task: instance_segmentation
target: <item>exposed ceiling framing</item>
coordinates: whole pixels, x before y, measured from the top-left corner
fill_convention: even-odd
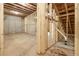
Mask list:
[[[68,32],[70,34],[74,34],[74,25],[75,21],[74,23],[75,18],[74,20],[75,12],[75,4],[73,3],[55,3],[53,4],[57,14],[59,17],[59,18],[63,25],[64,29],[66,33]]]
[[[26,16],[34,12],[35,10],[36,12],[36,4],[29,3],[27,4],[14,3],[5,3],[4,6],[4,10],[6,14],[8,14],[17,15],[9,12],[12,11],[16,11],[21,13],[22,14],[18,14],[17,16],[23,16],[21,17]],[[7,12],[7,10],[8,10],[8,11]]]
[[[74,23],[75,18],[74,20],[75,16],[74,18],[75,14],[75,4],[73,3],[53,3],[53,5],[52,3],[53,7],[56,11],[56,13],[59,17],[59,18],[63,25],[64,30],[66,33],[69,32],[67,33],[74,34],[74,25],[75,21]],[[31,14],[36,11],[37,7],[37,4],[35,3],[22,4],[20,3],[6,3],[5,2],[4,7],[5,14],[9,14],[23,17],[27,16]],[[19,14],[15,14],[10,12],[11,10],[16,11],[21,13]],[[67,31],[67,30],[68,30],[69,31]]]

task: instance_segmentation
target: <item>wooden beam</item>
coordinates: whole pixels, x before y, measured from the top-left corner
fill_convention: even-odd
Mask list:
[[[37,53],[40,54],[44,54],[45,53],[48,46],[48,26],[47,28],[48,24],[47,26],[48,22],[48,19],[46,19],[47,10],[46,7],[47,9],[47,4],[45,3],[38,3],[37,6]]]
[[[57,6],[54,4],[56,3],[53,4],[58,16],[59,16],[59,12]]]
[[[70,19],[69,22],[69,27],[72,34],[72,32],[73,28],[72,30]]]
[[[20,11],[25,11],[25,10],[15,6],[9,3],[5,3],[4,6],[4,8],[12,9]]]
[[[31,4],[33,6],[37,7],[37,3],[28,3]]]
[[[16,14],[10,11],[14,11],[15,10],[4,9],[4,14],[12,15],[17,16],[23,17],[29,15],[27,14],[22,13]]]
[[[79,56],[79,3],[76,3],[75,6],[75,55],[78,56]]]
[[[34,8],[36,9],[37,5],[36,3],[31,3],[27,4]]]
[[[67,9],[69,10],[74,10],[74,6],[73,6],[69,8]],[[59,12],[59,13],[66,12],[66,10],[62,10],[60,11]]]
[[[69,24],[68,19],[69,21],[68,15],[68,11],[67,4],[65,3],[66,15],[67,15],[66,22],[66,37],[68,37],[68,22]]]
[[[73,12],[71,13],[60,15],[59,16],[59,17],[63,17],[69,15],[67,16],[72,15],[74,15],[76,13]]]
[[[56,31],[56,42],[57,42],[59,38],[59,34],[58,33],[60,32]],[[59,27],[59,23],[61,22],[57,22],[56,25],[57,29]],[[60,21],[58,16],[56,14],[56,20],[59,21]]]
[[[34,11],[26,7],[23,7],[22,5],[15,3],[13,4],[11,4],[19,8],[21,8],[27,10],[31,12],[32,12]]]
[[[31,4],[26,4],[14,3],[22,7],[27,8],[30,10],[35,11],[36,9],[31,6],[29,5]]]
[[[34,10],[36,10],[36,6],[34,6],[31,4],[26,4],[27,6]]]
[[[64,34],[66,33],[64,32],[63,26],[61,25],[62,24],[62,22],[60,22],[58,23],[58,26],[61,32]],[[56,37],[58,37],[58,39],[60,39],[59,37],[61,37],[61,36],[59,36],[59,33],[56,33],[57,36]],[[55,9],[57,9],[56,5],[55,5]],[[59,17],[59,11],[57,11]],[[58,18],[58,19],[60,19]],[[55,16],[54,17],[55,17]],[[59,37],[58,37],[59,36]]]
[[[3,8],[3,4],[0,4],[0,55],[3,55],[4,43],[4,34],[3,36],[4,32],[4,16],[3,13],[4,15],[3,11],[4,12]]]
[[[32,12],[25,9],[21,8],[11,4],[4,4],[4,8],[17,11],[23,13],[29,13]]]

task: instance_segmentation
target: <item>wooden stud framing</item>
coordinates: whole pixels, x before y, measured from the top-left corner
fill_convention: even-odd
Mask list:
[[[69,15],[67,16],[72,15],[74,15],[74,12],[70,13],[61,15],[59,15],[59,17],[63,17]]]
[[[25,10],[27,10],[31,12],[32,12],[34,11],[27,8],[23,7],[22,6],[15,3],[10,5],[14,5],[16,7],[21,8]]]
[[[62,24],[60,21],[57,26],[59,27],[60,31],[64,34],[65,34]],[[57,17],[59,19],[59,17],[62,17],[62,15],[59,15],[59,13],[60,11],[59,12],[57,7],[56,4],[54,4],[54,7],[56,10],[58,15],[58,17]],[[59,36],[60,34],[59,33],[56,33],[57,35],[56,37],[59,37],[57,39],[61,39],[61,37]],[[58,21],[59,21],[59,20]],[[60,26],[59,25],[60,25]],[[59,38],[60,37],[60,38]]]
[[[68,18],[69,20],[68,16],[69,15],[65,16],[67,17],[66,22],[66,35],[68,38]],[[66,14],[69,14],[68,13],[67,4],[65,2]]]
[[[10,5],[4,4],[4,8],[7,9],[17,11],[23,13],[27,13],[32,12],[25,9],[18,7],[12,4]]]
[[[28,8],[31,10],[35,11],[36,9],[36,7],[30,4],[25,4],[25,5],[17,3],[15,3],[23,7]]]
[[[58,17],[57,16],[54,8],[52,8],[52,4],[50,2],[49,7],[49,14],[51,19],[50,24],[50,33],[51,37],[50,35],[52,42],[52,44],[50,44],[50,46],[54,44],[55,44],[57,40],[56,36],[57,38],[56,26],[55,20],[54,22],[53,20],[54,19],[58,21]],[[53,16],[53,19],[52,18]]]
[[[72,34],[72,30],[70,20],[69,21],[69,27]]]
[[[59,12],[57,7],[56,7],[55,3],[53,4],[56,11],[59,17]]]
[[[56,16],[56,20],[59,21],[59,12],[55,4],[56,3],[53,4],[58,16]],[[56,41],[58,41],[59,37],[59,35],[57,31],[56,32]],[[57,27],[59,26],[59,23],[56,23]]]
[[[6,9],[10,11],[7,12],[7,14],[17,15],[10,12],[11,10],[14,11],[20,12],[22,15],[18,14],[19,16],[23,17],[31,14],[36,11],[36,9],[37,7],[29,3],[30,4],[26,4],[14,3],[6,3],[5,2],[4,7],[6,11]],[[5,13],[6,13],[6,12],[5,12]]]
[[[66,9],[70,10],[73,10],[75,8],[73,6],[69,8]],[[65,12],[65,10],[61,10],[61,11],[58,12],[60,13]]]

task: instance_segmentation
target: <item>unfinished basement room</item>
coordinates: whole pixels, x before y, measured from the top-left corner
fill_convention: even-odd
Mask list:
[[[78,29],[77,27],[76,29],[75,31],[75,26],[78,26],[79,26],[77,22],[78,21],[77,14],[75,17],[75,10],[76,8],[76,13],[79,15],[79,12],[77,12],[79,10],[79,6],[78,4],[70,3],[3,3],[5,4],[0,4],[0,55],[3,56],[70,56],[79,55],[78,46],[77,44],[79,44],[77,40],[79,38],[77,33],[75,36],[75,34],[76,30],[79,30]],[[76,21],[76,25],[75,24]],[[76,39],[75,37],[76,35]],[[75,6],[76,5],[78,6]]]

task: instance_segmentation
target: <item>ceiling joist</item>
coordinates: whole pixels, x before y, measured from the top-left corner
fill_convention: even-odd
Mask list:
[[[15,11],[21,13],[22,13],[22,18],[23,16],[27,16],[31,14],[36,11],[36,7],[37,9],[36,5],[30,3],[26,4],[14,3],[4,3],[4,8],[5,12],[6,10],[10,10],[6,12],[4,13],[10,14],[8,13],[12,14],[11,13],[10,11]],[[20,14],[17,15],[21,16]],[[14,15],[13,12],[12,15]],[[16,14],[15,13],[15,15],[16,15]]]

